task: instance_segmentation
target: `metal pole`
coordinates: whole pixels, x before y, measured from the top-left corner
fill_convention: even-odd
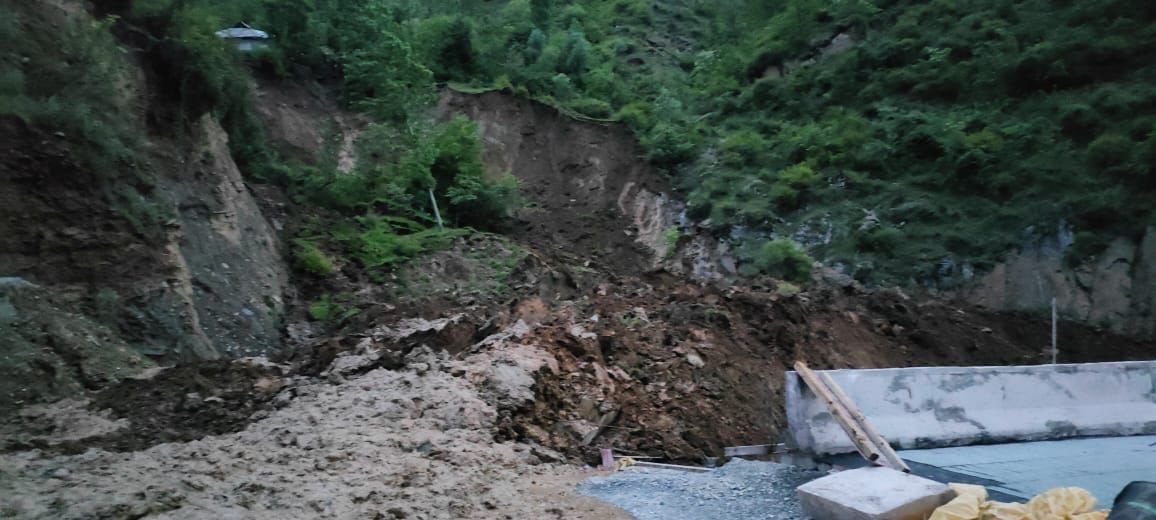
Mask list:
[[[1051,361],[1052,365],[1057,364],[1058,351],[1057,342],[1057,302],[1054,296],[1051,303],[1052,305],[1052,340]]]
[[[435,196],[432,187],[428,191],[431,202],[435,215],[439,230],[444,229],[443,223]]]

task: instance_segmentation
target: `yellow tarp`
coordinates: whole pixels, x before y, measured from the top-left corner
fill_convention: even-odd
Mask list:
[[[1055,488],[1040,494],[1030,500],[1027,504],[1007,503],[988,501],[986,489],[981,486],[962,484],[949,484],[957,495],[955,499],[937,509],[929,520],[1106,520],[1108,511],[1093,511],[1097,499],[1088,491],[1077,487]]]

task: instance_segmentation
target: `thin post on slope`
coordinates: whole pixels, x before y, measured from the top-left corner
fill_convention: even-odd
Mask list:
[[[439,230],[443,230],[444,228],[443,223],[433,189],[431,187],[428,191],[431,202]]]
[[[1058,353],[1057,336],[1057,301],[1054,296],[1051,301],[1052,328],[1051,331],[1051,364],[1057,364]]]

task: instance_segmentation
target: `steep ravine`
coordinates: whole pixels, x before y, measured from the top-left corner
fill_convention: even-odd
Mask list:
[[[316,283],[340,283],[363,312],[339,325],[309,322],[320,335],[307,341],[286,340],[293,352],[274,358],[189,362],[114,384],[81,399],[24,408],[0,422],[0,515],[34,518],[244,517],[491,518],[616,518],[616,513],[575,495],[573,484],[587,474],[575,463],[596,461],[599,447],[691,464],[733,445],[776,442],[784,425],[782,374],[799,358],[819,368],[1038,363],[1045,359],[1040,340],[1048,324],[1029,315],[998,313],[906,295],[898,290],[867,291],[855,283],[824,284],[795,295],[767,279],[717,283],[695,263],[723,262],[724,254],[695,257],[665,249],[681,208],[663,178],[640,159],[629,135],[612,127],[576,123],[542,105],[494,93],[481,96],[447,94],[442,113],[467,113],[480,120],[490,168],[521,177],[527,202],[508,236],[478,234],[456,240],[446,250],[426,253],[379,282],[327,279]],[[181,142],[155,155],[155,164],[169,167],[149,193],[173,212],[157,259],[104,249],[106,269],[136,258],[136,273],[154,272],[181,301],[166,316],[192,319],[216,355],[240,356],[230,343],[259,346],[264,324],[280,330],[253,307],[277,290],[289,293],[274,232],[294,222],[267,222],[260,212],[291,220],[294,207],[251,196],[225,152],[224,134],[206,117]],[[1073,342],[1063,361],[1104,361],[1144,357],[1153,345],[1065,322],[1060,331]],[[267,124],[304,120],[289,112],[310,106],[273,94],[266,84],[264,101],[286,104]],[[27,261],[21,274],[55,295],[95,280],[45,283]],[[94,313],[69,329],[96,336],[109,330]],[[677,238],[678,249],[691,251],[702,236]],[[32,304],[13,297],[20,320]]]

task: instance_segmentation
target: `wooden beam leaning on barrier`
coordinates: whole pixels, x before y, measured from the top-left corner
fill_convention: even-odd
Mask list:
[[[817,375],[803,361],[797,361],[794,365],[795,370],[810,389],[821,398],[838,423],[846,433],[860,454],[867,460],[875,464],[884,465],[910,474],[910,469],[891,447],[887,441],[874,428],[851,399],[828,374]]]

